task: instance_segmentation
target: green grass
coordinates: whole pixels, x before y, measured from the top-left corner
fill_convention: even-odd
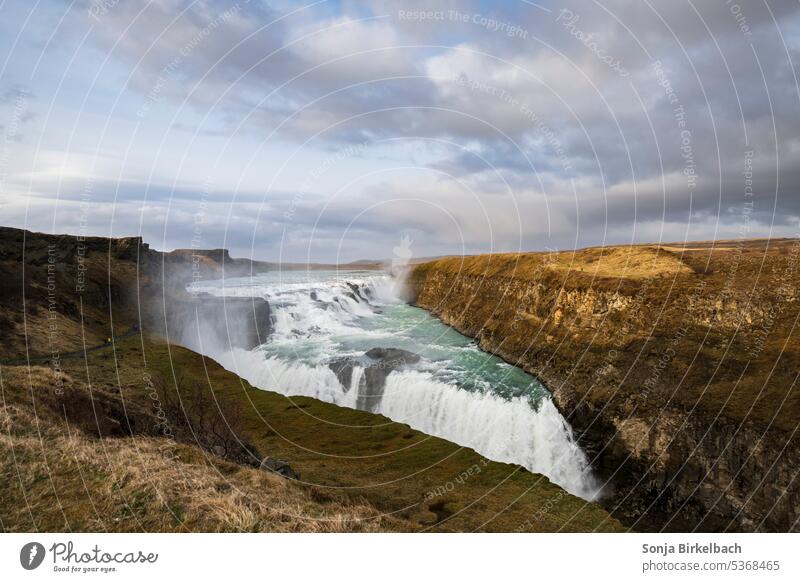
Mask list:
[[[218,398],[241,403],[247,435],[263,454],[288,461],[318,497],[341,494],[368,502],[382,513],[389,513],[403,521],[403,528],[454,531],[488,530],[493,531],[617,531],[623,528],[600,507],[570,495],[541,475],[535,475],[518,466],[488,461],[473,451],[422,433],[378,415],[346,408],[303,397],[288,398],[273,392],[257,389],[212,361],[189,350],[148,338],[143,354],[140,337],[117,343],[114,360],[98,353],[89,355],[88,366],[93,383],[116,386],[118,377],[125,398],[145,398],[147,389],[142,379],[144,372],[163,383],[162,390],[183,390],[193,381],[212,389]],[[86,374],[82,361],[69,361],[65,366],[69,374]]]

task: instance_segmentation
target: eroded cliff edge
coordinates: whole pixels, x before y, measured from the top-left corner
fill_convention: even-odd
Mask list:
[[[635,529],[781,531],[797,530],[800,513],[800,456],[797,433],[800,405],[796,383],[800,364],[800,342],[797,335],[800,242],[794,239],[597,248],[572,252],[507,254],[444,258],[415,266],[408,275],[411,299],[463,333],[476,338],[481,346],[543,379],[593,461],[594,468],[609,482],[606,508]]]

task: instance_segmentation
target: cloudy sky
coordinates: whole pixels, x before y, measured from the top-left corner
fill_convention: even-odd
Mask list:
[[[142,234],[156,249],[229,246],[235,255],[266,259],[335,261],[388,257],[405,236],[415,256],[574,247],[625,242],[798,235],[800,211],[800,5],[799,1],[723,0],[422,1],[265,1],[0,0],[0,224],[45,231],[118,236]]]

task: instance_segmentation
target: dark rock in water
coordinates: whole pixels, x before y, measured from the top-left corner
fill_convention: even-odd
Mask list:
[[[358,296],[356,300],[367,301],[367,298],[363,296],[361,292],[361,288],[357,285],[353,283],[349,282],[347,282],[347,284],[355,295]]]
[[[360,302],[360,300],[354,293],[350,292],[345,292],[344,295],[352,299],[356,302]]]
[[[398,348],[373,348],[365,353],[365,356],[374,360],[378,360],[384,362],[388,361],[401,363],[396,366],[403,364],[416,363],[420,361],[420,355]]]
[[[299,480],[301,475],[293,469],[287,462],[270,457],[265,457],[260,464],[261,469],[266,470],[279,475],[285,478]]]
[[[356,402],[357,408],[374,412],[378,407],[383,394],[387,377],[394,371],[406,365],[420,362],[420,356],[411,352],[396,348],[372,348],[359,358],[347,357],[336,359],[328,364],[345,390],[350,390],[354,368],[358,366],[365,370],[357,388],[358,392]]]
[[[359,364],[359,360],[353,358],[345,357],[334,360],[328,364],[329,367],[334,373],[346,392],[350,389],[354,367]]]
[[[378,407],[383,394],[387,377],[395,370],[406,365],[419,362],[420,356],[411,352],[396,348],[372,348],[364,354],[370,363],[365,367],[363,386],[359,386],[359,390],[356,407],[374,412]]]
[[[316,291],[311,291],[310,294],[310,298],[315,301],[318,301],[318,297]]]

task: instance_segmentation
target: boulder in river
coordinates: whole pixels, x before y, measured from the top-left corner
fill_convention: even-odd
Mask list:
[[[328,365],[329,367],[334,373],[346,392],[350,389],[352,380],[353,370],[355,366],[360,364],[360,358],[341,357],[331,361]]]
[[[361,289],[358,285],[350,282],[346,282],[347,286],[351,289],[353,294],[355,295],[354,299],[357,301],[362,301],[367,302],[367,298],[362,294]]]
[[[357,387],[357,408],[374,412],[378,407],[383,394],[387,377],[394,371],[401,367],[419,362],[420,355],[398,348],[385,348],[378,347],[368,350],[362,357],[350,357],[338,358],[330,362],[328,366],[336,375],[346,392],[351,388],[354,370],[357,366],[363,369],[363,375],[360,379]]]
[[[364,355],[373,360],[386,363],[392,363],[397,367],[403,364],[408,364],[420,362],[420,357],[418,354],[397,348],[383,348],[377,347],[369,350]]]

